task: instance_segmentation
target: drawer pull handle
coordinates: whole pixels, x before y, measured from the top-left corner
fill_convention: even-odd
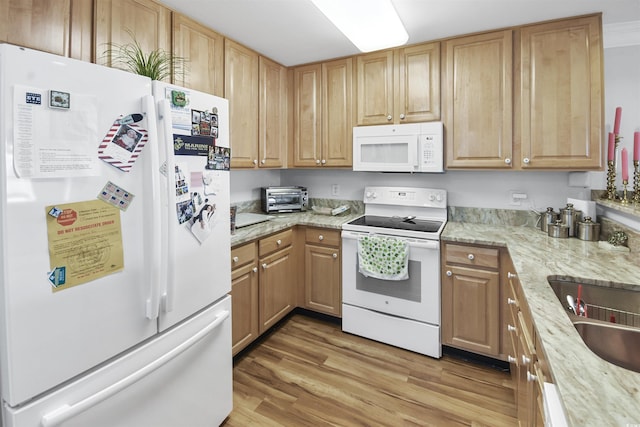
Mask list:
[[[517,274],[509,272],[507,274],[508,279],[516,278],[517,276]]]
[[[276,243],[278,246],[282,244],[282,242],[279,238],[276,242]]]
[[[514,357],[510,355],[508,355],[508,362],[511,363],[515,364],[517,363],[517,359]]]
[[[510,305],[517,305],[516,302],[517,301],[509,297],[507,299],[507,303]]]
[[[517,332],[517,328],[516,327],[509,324],[507,326],[507,330],[510,332]]]
[[[446,275],[450,277],[451,275],[452,277],[452,273],[449,269],[447,272],[446,270]]]
[[[262,267],[265,271],[267,267],[267,265],[268,264],[264,263],[263,262]]]
[[[536,381],[538,377],[536,375],[532,374],[528,371],[527,372],[527,381],[530,382]]]
[[[318,240],[320,241],[324,240],[324,236],[323,235],[319,235]]]
[[[527,357],[523,353],[522,357],[522,361],[523,365],[526,365],[530,363],[531,359]]]
[[[471,253],[467,255],[468,259],[470,260],[474,260],[475,257],[474,254]]]
[[[258,268],[256,267],[255,267],[251,270],[255,273],[259,272],[258,271]]]
[[[233,262],[236,263],[239,261],[239,257],[238,256],[234,256],[233,258]]]
[[[332,256],[335,260],[337,257],[337,253],[333,253]]]

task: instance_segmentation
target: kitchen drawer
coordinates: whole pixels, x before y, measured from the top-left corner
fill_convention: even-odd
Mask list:
[[[256,247],[254,242],[233,248],[232,247],[231,254],[231,266],[232,270],[253,262],[256,258]]]
[[[450,244],[446,244],[445,249],[445,262],[449,264],[458,264],[468,266],[487,268],[497,270],[499,265],[499,250],[497,249],[487,248],[474,246]]]
[[[292,229],[286,230],[262,239],[259,242],[259,257],[262,257],[273,252],[287,247],[291,245],[292,241],[293,233]]]
[[[340,246],[340,230],[335,230],[322,228],[306,227],[305,238],[306,243],[311,243],[337,247]]]

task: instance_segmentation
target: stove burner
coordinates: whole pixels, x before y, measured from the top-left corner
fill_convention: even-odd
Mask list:
[[[407,217],[392,217],[365,215],[354,220],[348,223],[350,225],[376,227],[389,229],[408,230],[422,232],[429,232],[433,233],[438,231],[442,225],[442,221],[415,219],[417,218],[411,216]]]

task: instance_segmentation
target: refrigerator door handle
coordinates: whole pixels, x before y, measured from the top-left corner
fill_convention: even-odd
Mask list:
[[[146,250],[151,256],[147,258],[148,284],[148,297],[146,301],[146,317],[152,320],[157,318],[159,314],[160,294],[161,281],[163,278],[161,272],[161,259],[162,255],[161,250],[162,246],[158,240],[162,235],[162,222],[161,215],[149,215],[150,220],[146,222],[147,228],[145,231],[147,245]],[[156,112],[153,95],[147,95],[142,99],[143,106],[143,110],[147,118],[147,124],[150,142],[156,141],[156,147],[150,145],[150,169],[147,174],[151,188],[151,197],[145,198],[148,202],[146,208],[147,212],[161,212],[161,191],[159,171],[160,167],[159,154],[159,149],[157,148],[158,132],[155,123]]]
[[[158,102],[159,115],[163,137],[166,161],[168,198],[166,214],[167,220],[167,225],[165,230],[167,241],[165,249],[167,254],[166,262],[164,262],[162,305],[164,312],[169,312],[173,310],[173,296],[175,292],[174,267],[175,258],[176,236],[175,237],[176,228],[172,221],[172,217],[175,221],[176,191],[176,183],[173,139],[171,111],[169,99],[163,99]]]
[[[138,381],[175,358],[194,345],[224,322],[229,317],[230,313],[227,309],[216,316],[215,320],[210,323],[188,339],[149,364],[94,394],[72,405],[66,404],[44,415],[41,420],[41,427],[51,427],[56,426],[96,405],[114,395]]]

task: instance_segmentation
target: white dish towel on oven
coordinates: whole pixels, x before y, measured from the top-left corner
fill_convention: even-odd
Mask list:
[[[399,281],[409,279],[408,269],[409,249],[409,245],[404,239],[392,237],[369,234],[360,236],[358,240],[358,256],[359,272],[366,277],[371,277],[379,279]]]

